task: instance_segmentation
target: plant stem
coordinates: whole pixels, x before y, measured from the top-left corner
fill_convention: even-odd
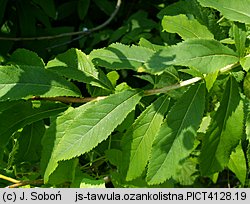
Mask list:
[[[89,97],[84,98],[82,97],[66,97],[62,96],[54,97],[41,97],[37,96],[30,99],[31,100],[42,100],[55,101],[59,101],[65,103],[84,103],[96,100],[97,101],[101,100],[106,98],[108,96]],[[175,84],[168,86],[162,87],[164,88],[145,90],[144,92],[144,96],[154,95],[157,94],[162,93],[166,93],[169,91],[181,88],[192,84],[202,80],[204,78],[200,77],[195,77],[190,79],[189,79],[181,82],[177,84]],[[219,70],[221,74],[222,74],[229,71],[234,68],[238,66],[239,66],[239,62],[236,62],[236,63],[228,65]]]
[[[15,188],[27,185],[40,185],[44,184],[44,183],[43,179],[37,179],[39,180],[29,181],[21,181],[17,183],[7,186],[6,188]]]
[[[10,177],[4,176],[5,175],[0,174],[0,179],[3,179],[10,182],[14,183],[18,183],[21,182],[17,180]]]
[[[183,81],[177,84],[172,85],[157,89],[153,89],[144,91],[144,95],[147,96],[156,94],[161,93],[165,93],[171,90],[173,90],[189,85],[199,81],[203,79],[200,77],[195,77],[193,78],[192,78],[188,80]]]

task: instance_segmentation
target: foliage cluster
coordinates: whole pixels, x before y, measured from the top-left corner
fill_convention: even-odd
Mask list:
[[[250,95],[250,48],[249,44],[250,28],[250,0],[195,0],[165,1],[137,1],[123,2],[120,11],[109,26],[96,32],[87,33],[78,37],[69,36],[52,39],[27,41],[16,36],[28,37],[52,35],[85,29],[99,24],[115,10],[116,1],[86,0],[64,1],[49,0],[43,1],[37,0],[11,1],[3,0],[0,5],[1,41],[0,92],[0,177],[9,181],[0,181],[1,187],[8,185],[11,179],[19,183],[28,180],[25,184],[32,186],[42,179],[41,187],[104,187],[110,185],[117,187],[179,187],[183,186],[202,187],[249,187],[250,175],[250,109],[249,105]]]

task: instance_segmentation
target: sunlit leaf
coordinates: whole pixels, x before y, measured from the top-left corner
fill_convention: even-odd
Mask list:
[[[47,134],[49,138],[54,138],[55,142],[53,147],[49,148],[52,154],[45,173],[45,181],[47,182],[50,175],[56,168],[60,160],[67,160],[85,153],[91,150],[108,137],[113,130],[119,125],[134,108],[141,98],[141,93],[137,91],[129,90],[116,94],[110,96],[93,104],[87,104],[79,107],[62,116],[57,118],[48,130]]]
[[[242,136],[243,130],[243,103],[239,94],[238,85],[236,81],[233,77],[229,77],[220,106],[211,120],[211,124],[208,129],[203,141],[200,158],[200,168],[202,175],[210,175],[216,172],[223,170],[228,163],[231,154],[233,150],[238,144]]]
[[[176,103],[171,109],[168,114],[166,119],[162,125],[160,130],[155,139],[153,144],[151,156],[149,163],[147,175],[147,179],[149,184],[157,184],[162,183],[168,179],[172,177],[176,177],[178,172],[182,167],[182,163],[189,155],[193,149],[196,132],[202,119],[204,109],[205,105],[205,86],[202,82],[202,84],[197,84],[191,87]]]
[[[250,0],[241,0],[240,2],[233,0],[198,0],[198,1],[202,6],[206,7],[210,7],[218,10],[227,18],[234,21],[238,21],[244,23],[250,24],[250,12],[249,14],[250,6]]]
[[[169,103],[169,97],[163,96],[146,108],[128,130],[123,137],[122,145],[123,151],[123,160],[121,165],[125,168],[126,179],[127,181],[132,180],[140,176],[144,170],[147,164],[152,146],[153,141],[160,128],[162,122],[164,117],[164,115],[167,110]]]
[[[189,18],[185,15],[181,14],[180,15],[174,16],[164,16],[163,20],[162,21],[163,30],[164,30],[171,33],[176,33],[180,35],[184,40],[191,38],[197,38],[212,39],[214,38],[213,34],[209,31],[207,27],[201,24],[195,19],[187,19]]]

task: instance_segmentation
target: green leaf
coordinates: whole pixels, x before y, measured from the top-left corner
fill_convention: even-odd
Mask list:
[[[125,171],[126,176],[126,180],[129,181],[134,179],[140,176],[143,172],[147,164],[152,146],[153,141],[160,128],[162,122],[164,117],[164,115],[168,108],[169,102],[169,97],[165,96],[162,96],[145,109],[133,124],[127,131],[123,137],[122,144],[123,152],[123,156],[122,165]]]
[[[5,13],[5,10],[8,0],[4,0],[0,1],[0,23],[2,26],[2,20]]]
[[[235,45],[237,49],[237,51],[240,57],[244,57],[245,53],[245,46],[247,35],[247,33],[245,25],[241,23],[234,23],[232,26],[233,35],[235,43]]]
[[[0,66],[0,101],[7,100],[14,100],[23,98],[27,97],[38,96],[52,97],[59,96],[81,96],[80,92],[76,86],[69,82],[65,79],[56,74],[45,69],[37,68],[29,66],[22,65],[20,66]]]
[[[167,46],[157,45],[152,43],[146,39],[142,37],[141,39],[140,37],[139,45],[143,47],[148,48],[154,51],[158,51],[166,47]]]
[[[244,79],[243,87],[244,91],[244,93],[248,98],[249,100],[250,98],[250,72],[248,72]]]
[[[213,34],[209,31],[207,27],[201,24],[195,19],[190,19],[185,15],[181,14],[177,16],[164,16],[162,23],[163,30],[164,30],[171,33],[176,33],[181,36],[184,40],[191,38],[197,38],[212,39],[214,38]]]
[[[109,149],[105,151],[106,158],[108,159],[111,164],[115,166],[116,166],[119,170],[122,163],[122,151],[117,149]]]
[[[215,82],[217,78],[219,71],[215,71],[217,72],[207,74],[205,77],[206,85],[207,90],[210,91],[213,86],[213,85]]]
[[[202,73],[211,73],[217,71],[222,68],[228,65],[235,63],[239,60],[236,53],[234,51],[215,40],[201,39],[190,39],[171,47],[162,50],[157,53],[149,60],[145,66],[153,69],[156,67],[163,67],[162,63],[168,66],[173,65],[190,66],[196,69]]]
[[[105,181],[103,180],[99,180],[93,179],[83,178],[80,184],[80,188],[105,188]]]
[[[84,20],[85,17],[88,11],[90,3],[90,0],[78,0],[78,8],[77,6],[78,15],[80,20]]]
[[[223,170],[229,161],[230,155],[233,150],[238,144],[242,136],[243,130],[243,103],[239,94],[238,84],[234,78],[230,77],[226,85],[222,100],[219,107],[211,121],[211,124],[208,129],[205,136],[203,141],[202,146],[200,157],[200,168],[202,175],[210,175],[216,172]]]
[[[17,150],[14,154],[14,156],[13,160],[15,164],[19,164],[22,162],[36,162],[40,160],[41,156],[41,151],[42,147],[41,144],[41,140],[44,134],[45,130],[44,122],[40,120],[24,127],[18,138],[17,138],[15,146],[17,146]]]
[[[246,72],[248,72],[250,68],[250,54],[240,59],[240,63],[243,68]]]
[[[110,96],[93,104],[87,104],[69,112],[69,113],[57,118],[55,122],[57,124],[48,129],[50,132],[51,137],[55,137],[56,141],[54,145],[51,157],[45,173],[45,181],[48,181],[48,178],[52,172],[56,169],[58,161],[70,159],[76,157],[89,151],[95,147],[101,142],[106,139],[112,132],[126,117],[135,107],[141,98],[141,93],[137,91],[128,90],[123,92],[116,94]]]
[[[10,59],[11,63],[19,65],[31,66],[37,68],[44,68],[44,63],[42,59],[34,52],[24,49],[18,49],[11,55]]]
[[[244,186],[246,180],[247,170],[245,155],[244,154],[241,143],[239,143],[239,144],[235,149],[235,151],[231,153],[230,159],[228,163],[228,168],[233,172],[234,172],[237,177],[240,181],[243,186]]]
[[[35,7],[28,1],[21,1],[23,2],[18,2],[17,7],[17,11],[16,11],[18,16],[20,33],[21,36],[30,37],[36,36],[36,20],[34,17],[33,8]],[[31,12],[26,12],[29,11]]]
[[[145,62],[154,54],[154,51],[150,49],[133,45],[131,47],[118,43],[114,43],[116,44],[112,44],[108,47],[100,49],[94,50],[89,55],[95,65],[100,66],[102,66],[111,69],[131,69],[137,71],[145,71],[143,67],[142,67]]]
[[[233,0],[198,0],[198,1],[202,6],[206,7],[210,7],[216,9],[221,12],[224,16],[230,20],[234,21],[238,21],[243,23],[250,24],[250,12],[249,14],[250,6],[250,0],[241,0],[240,2]]]
[[[68,160],[64,161],[60,161],[56,170],[50,175],[48,183],[53,185],[62,184],[66,182],[72,182],[74,178],[75,174],[75,171],[78,164],[78,159],[76,158],[75,158]]]
[[[196,174],[198,170],[196,169],[197,163],[194,158],[187,158],[182,164],[182,168],[179,169],[176,174],[174,178],[176,181],[180,182],[181,185],[190,185],[194,184],[195,179],[199,176]]]
[[[0,147],[4,147],[8,142],[9,139],[14,132],[23,127],[34,122],[57,114],[67,109],[67,106],[63,104],[48,102],[41,102],[34,103],[34,105],[29,101],[15,101],[11,102],[7,101],[9,102],[0,102],[0,138]]]
[[[250,141],[250,105],[249,101],[250,103],[249,99],[246,99],[244,102],[246,103],[244,104],[247,108],[245,109],[247,109],[245,114],[246,116],[245,115],[246,119],[246,122],[245,127],[246,125],[245,131],[246,135],[246,139]],[[250,150],[250,145],[249,148]],[[250,163],[250,160],[249,161]]]
[[[100,75],[98,72],[87,55],[80,51],[80,50],[71,48],[73,49],[69,49],[66,53],[60,54],[54,59],[48,62],[46,68],[55,72],[60,75],[64,76],[71,79],[77,80],[77,81],[86,83],[103,88],[108,89],[113,89],[113,87],[111,83],[108,79],[104,79],[105,75],[100,73]]]
[[[47,15],[55,19],[56,17],[56,11],[55,7],[54,0],[31,0],[40,6],[44,11]]]
[[[194,147],[194,142],[197,130],[201,122],[204,110],[205,104],[205,87],[204,83],[200,83],[190,87],[176,103],[171,109],[161,127],[159,132],[156,137],[153,144],[151,155],[148,168],[147,177],[149,185],[162,183],[168,179],[172,177],[176,177],[178,172],[182,167],[182,163],[190,154]]]
[[[107,15],[109,15],[114,11],[115,7],[115,5],[111,2],[107,0],[93,0],[96,5]]]

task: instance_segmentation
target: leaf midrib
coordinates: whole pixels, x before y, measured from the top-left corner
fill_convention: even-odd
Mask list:
[[[147,135],[147,134],[153,123],[156,117],[163,106],[168,98],[166,97],[158,109],[155,113],[148,127],[145,132],[144,136]],[[133,157],[131,159],[131,164],[132,162],[134,159],[134,158],[138,151],[141,145],[144,140],[142,139],[146,139],[142,136],[140,137],[143,137],[140,142],[137,149],[136,148],[136,152],[135,152]]]
[[[93,126],[83,135],[89,135],[91,131],[92,132],[94,127],[99,126],[97,125],[107,117],[120,106],[124,103],[125,103],[133,97],[134,97],[140,93],[137,92],[125,100],[117,106],[115,106],[113,110],[112,110],[102,118],[99,121],[98,119],[97,123]],[[54,153],[55,156],[56,154],[56,157],[52,155],[56,161],[59,161],[63,159],[60,159],[61,155],[64,155],[65,153],[66,152],[73,147],[76,143],[82,143],[82,141],[84,137],[82,136],[81,138],[72,143],[70,144],[72,145],[68,145],[68,148],[63,151],[59,151],[61,152],[58,154]],[[57,148],[58,148],[62,142],[64,140],[62,140],[58,143]],[[72,121],[71,125],[70,123],[68,129],[70,129],[70,127],[74,121]],[[62,137],[62,138],[66,135],[66,131],[65,131]],[[86,112],[88,110],[87,108]],[[81,113],[79,116],[80,117]],[[80,142],[79,141],[80,139]]]
[[[193,103],[194,99],[195,97],[196,99],[196,96],[199,90],[201,85],[200,85],[198,89],[197,87],[196,94],[195,92],[193,99],[192,97],[192,101],[188,107],[186,112],[184,116],[180,126],[179,127],[175,137],[175,139],[174,139],[172,144],[174,144],[176,140],[177,137],[181,131],[181,127],[182,127],[184,123],[184,119],[186,119],[187,115],[187,114],[189,111]],[[156,172],[155,175],[157,175],[163,167],[166,161],[167,155],[165,159],[164,160],[164,161],[160,167]],[[170,152],[172,148],[170,148],[169,152],[168,150],[168,155],[169,153]],[[178,139],[177,142],[180,142]],[[154,178],[153,176],[151,180]]]

